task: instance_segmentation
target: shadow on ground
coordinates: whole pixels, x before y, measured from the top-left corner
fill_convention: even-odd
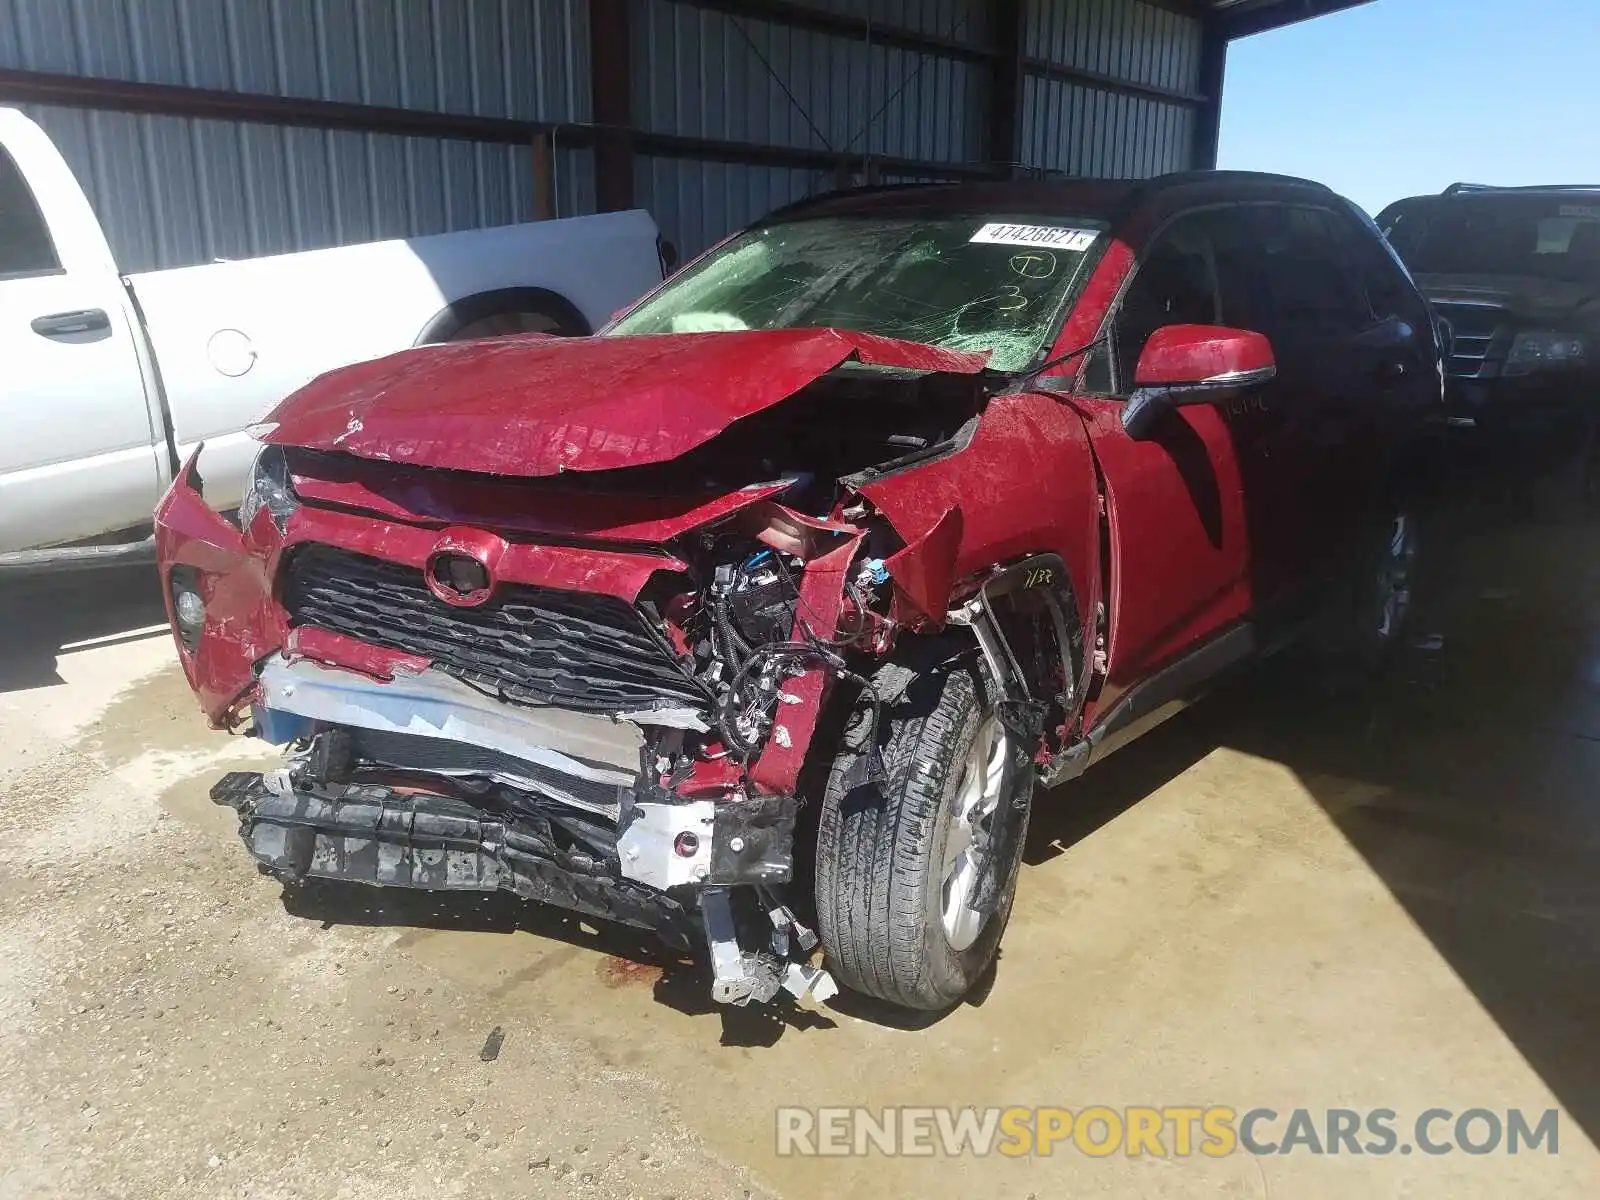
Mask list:
[[[107,645],[148,636],[151,627],[167,621],[155,567],[143,565],[21,579],[0,583],[0,693],[61,683],[56,662],[64,647],[85,642]]]
[[[1266,664],[1099,766],[1075,787],[1071,803],[1039,806],[1024,857],[1034,866],[1062,853],[1221,746],[1288,765],[1588,1134],[1600,1134],[1600,817],[1600,514],[1579,490],[1554,503],[1547,493],[1476,476],[1430,528],[1429,588],[1419,603],[1417,631],[1425,636],[1381,683],[1354,693],[1332,693],[1308,684],[1303,662]],[[646,935],[520,904],[510,897],[462,898],[328,888],[291,893],[290,909],[326,922],[526,931],[606,956],[620,977],[648,976],[660,1001],[688,1014],[720,1016],[725,1045],[772,1045],[787,1028],[827,1024],[827,1018],[796,1009],[720,1009],[709,1001],[705,966],[663,952]],[[901,1028],[925,1027],[943,1014],[913,1019],[863,1000],[842,998],[834,1003],[843,1013]]]
[[[288,913],[323,925],[390,926],[421,929],[534,935],[594,955],[607,984],[619,987],[649,982],[658,1001],[689,1016],[719,1018],[723,1046],[771,1046],[789,1029],[831,1028],[835,1023],[824,1014],[785,1003],[732,1008],[712,1002],[710,966],[699,957],[676,952],[645,931],[544,906],[528,904],[507,893],[441,893],[364,887],[312,879],[284,890],[283,903]],[[551,964],[543,959],[509,981],[507,987],[534,981]]]
[[[1600,1140],[1600,789],[1600,504],[1564,469],[1552,489],[1549,469],[1523,475],[1500,473],[1469,480],[1430,526],[1426,590],[1419,600],[1417,640],[1386,679],[1352,694],[1331,694],[1308,681],[1303,663],[1269,662],[1093,769],[1069,803],[1038,809],[1025,860],[1036,865],[1064,851],[1221,746],[1288,765],[1587,1134]]]

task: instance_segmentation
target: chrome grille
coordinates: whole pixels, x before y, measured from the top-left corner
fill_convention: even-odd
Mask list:
[[[1493,366],[1501,349],[1499,344],[1506,315],[1505,310],[1491,305],[1452,303],[1435,304],[1436,310],[1449,321],[1453,334],[1452,351],[1448,366],[1449,374],[1458,378],[1479,378],[1493,373]]]

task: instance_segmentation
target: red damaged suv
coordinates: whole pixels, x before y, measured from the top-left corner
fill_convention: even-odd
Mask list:
[[[707,950],[716,1000],[736,1004],[853,989],[901,1006],[935,1011],[959,1000],[990,966],[1008,918],[1031,805],[1073,803],[1072,792],[1046,793],[1172,711],[1223,670],[1312,628],[1338,632],[1347,653],[1373,659],[1397,639],[1408,611],[1417,541],[1408,481],[1416,448],[1442,412],[1441,352],[1427,307],[1369,219],[1322,186],[1284,178],[1216,172],[1137,183],[1008,183],[868,189],[804,201],[721,243],[590,339],[535,336],[420,348],[325,374],[270,413],[237,525],[207,508],[193,459],[157,510],[162,575],[182,665],[211,721],[287,747],[281,769],[225,777],[212,796],[237,810],[250,853],[274,876],[446,890],[495,890],[651,930],[673,946]]]

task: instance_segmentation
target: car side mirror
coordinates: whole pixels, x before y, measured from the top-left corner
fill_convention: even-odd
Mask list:
[[[1270,381],[1276,374],[1275,356],[1269,340],[1259,333],[1217,326],[1195,325],[1172,325],[1157,329],[1148,340],[1135,369],[1134,389],[1122,411],[1122,427],[1133,438],[1144,438],[1166,410],[1182,406],[1223,402]]]

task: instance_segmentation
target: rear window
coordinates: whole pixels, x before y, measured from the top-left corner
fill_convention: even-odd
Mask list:
[[[1521,276],[1568,282],[1600,282],[1600,204],[1547,196],[1468,196],[1400,206],[1385,213],[1381,223],[1392,245],[1413,273]]]
[[[42,214],[20,171],[7,151],[0,146],[0,278],[48,273],[60,270],[60,264]]]

